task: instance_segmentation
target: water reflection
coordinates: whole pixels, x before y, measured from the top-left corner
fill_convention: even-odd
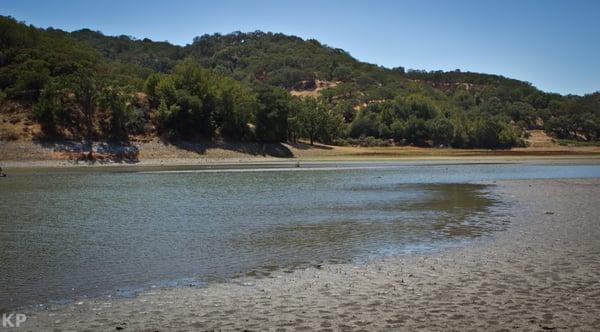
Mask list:
[[[437,239],[450,240],[454,237],[471,237],[503,227],[490,214],[490,209],[496,201],[487,191],[486,186],[470,184],[431,184],[421,185],[397,185],[393,190],[386,188],[352,188],[343,203],[336,206],[327,206],[314,209],[315,214],[329,217],[316,223],[306,222],[278,225],[265,232],[257,233],[235,241],[238,246],[245,247],[252,246],[264,251],[277,252],[281,257],[302,258],[318,257],[325,260],[346,261],[367,256],[388,253],[392,250],[397,253],[415,244],[429,243]],[[377,200],[372,196],[373,192],[386,193]],[[359,200],[351,195],[360,197],[365,200]],[[364,192],[371,199],[365,199]]]

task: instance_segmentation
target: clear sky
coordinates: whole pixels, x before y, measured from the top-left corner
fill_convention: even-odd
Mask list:
[[[407,68],[433,70],[464,70],[498,74],[531,82],[542,90],[563,93],[584,94],[600,90],[600,0],[555,0],[439,1],[414,0],[366,1],[322,1],[304,0],[300,1],[234,0],[191,1],[67,0],[40,1],[22,0],[0,0],[0,14],[9,15],[39,27],[53,27],[71,31],[86,27],[110,35],[122,34],[185,45],[195,36],[207,33],[262,30],[296,35],[305,38],[314,38],[328,45],[348,50],[356,59],[389,67],[402,66]]]

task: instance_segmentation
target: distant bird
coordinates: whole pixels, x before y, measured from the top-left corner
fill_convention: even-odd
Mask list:
[[[6,177],[7,176],[3,171],[1,167],[0,168],[0,177]]]

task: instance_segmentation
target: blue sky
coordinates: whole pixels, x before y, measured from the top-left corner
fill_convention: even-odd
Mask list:
[[[382,1],[311,1],[269,1],[265,0],[241,1],[153,1],[104,0],[100,1],[60,1],[0,0],[0,14],[9,15],[39,27],[53,27],[71,31],[85,27],[111,35],[123,34],[184,45],[191,42],[193,37],[204,33],[263,30],[296,35],[305,38],[314,38],[328,45],[344,49],[360,60],[389,67],[402,66],[408,68],[432,70],[452,70],[457,69],[498,74],[531,82],[541,90],[562,93],[584,94],[600,90],[600,1],[507,0],[489,1]]]

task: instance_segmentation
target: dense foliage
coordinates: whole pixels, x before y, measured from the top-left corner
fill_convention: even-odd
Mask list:
[[[542,129],[558,139],[600,140],[600,92],[584,96],[564,96],[542,92],[528,83],[500,76],[457,71],[450,72],[405,70],[401,67],[389,69],[357,61],[344,51],[323,45],[317,41],[279,34],[261,32],[203,35],[184,47],[125,36],[111,37],[86,29],[69,33],[51,28],[41,29],[26,25],[8,17],[0,17],[0,104],[16,103],[32,110],[32,117],[41,124],[44,134],[49,138],[126,140],[137,135],[159,135],[165,139],[222,139],[278,142],[303,140],[333,144],[411,144],[425,146],[504,148],[522,145],[526,129]],[[290,91],[316,91],[318,86],[320,93],[301,98],[293,96]]]

